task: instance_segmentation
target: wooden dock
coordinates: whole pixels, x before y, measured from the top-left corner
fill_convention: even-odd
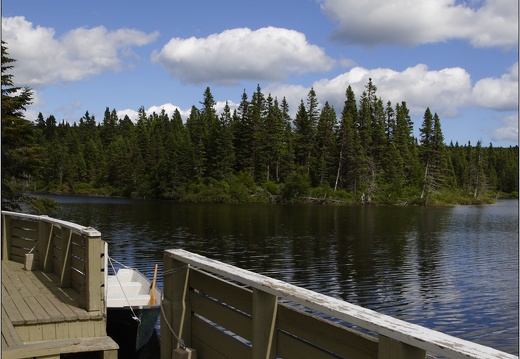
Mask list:
[[[104,259],[105,245],[97,231],[68,222],[58,220],[43,216],[34,216],[2,211],[2,358],[60,358],[60,354],[99,353],[95,356],[110,359],[117,358],[118,345],[106,333],[106,322],[104,300]],[[25,255],[29,253],[34,254],[34,269],[26,270]]]
[[[359,359],[424,359],[428,356],[440,355],[446,358],[463,359],[513,359],[518,357],[484,346],[454,337],[388,316],[318,293],[179,249],[165,251],[163,276],[164,292],[163,306],[164,312],[161,322],[161,359],[169,359],[173,350],[178,350],[179,342],[175,337],[180,337],[188,347],[196,350],[198,359],[241,359],[245,358],[260,359],[336,359],[340,358]],[[190,358],[182,352],[176,358]]]

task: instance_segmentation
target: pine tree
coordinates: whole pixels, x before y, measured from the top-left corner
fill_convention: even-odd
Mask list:
[[[281,115],[283,123],[283,132],[282,151],[279,165],[277,170],[276,177],[278,183],[282,181],[293,173],[294,169],[295,158],[294,145],[294,136],[292,124],[292,120],[289,113],[289,106],[287,102],[285,96],[282,100],[280,107]]]
[[[212,140],[211,145],[211,150],[212,154],[210,163],[208,163],[209,171],[212,174],[209,176],[218,181],[231,178],[231,177],[235,163],[235,158],[233,144],[233,135],[231,127],[232,116],[230,108],[227,101],[220,118],[210,126],[210,131]]]
[[[451,167],[448,162],[447,153],[442,132],[439,118],[436,112],[433,116],[429,108],[427,108],[424,115],[422,125],[420,129],[421,139],[420,137],[421,146],[420,150],[421,158],[424,168],[423,184],[422,189],[421,198],[427,205],[430,194],[447,185],[451,179]]]
[[[186,121],[186,127],[189,133],[192,145],[194,165],[194,171],[197,176],[203,177],[206,172],[206,168],[207,156],[205,143],[208,129],[202,121],[199,110],[194,106],[192,106],[190,114]]]
[[[336,113],[333,107],[326,102],[321,112],[317,128],[316,138],[317,148],[317,169],[316,167],[317,183],[320,186],[331,185],[332,180],[334,177],[334,170],[336,166],[335,160],[336,148],[336,132],[337,122]]]
[[[361,150],[361,146],[358,132],[356,128],[358,113],[355,95],[351,87],[349,85],[346,91],[346,98],[343,109],[338,134],[338,148],[339,152],[336,179],[334,189],[336,190],[341,181],[342,188],[346,188],[355,193],[357,188],[357,176],[358,156]]]
[[[253,93],[249,106],[249,119],[251,127],[251,138],[252,140],[250,146],[251,150],[250,155],[252,157],[253,165],[253,178],[258,182],[265,180],[266,166],[268,161],[267,134],[266,116],[267,108],[265,97],[261,90],[260,85],[257,85],[257,89],[255,93]]]
[[[265,180],[270,181],[273,177],[277,184],[280,180],[280,170],[284,149],[284,133],[285,127],[283,113],[279,107],[277,99],[273,99],[270,93],[266,101],[267,109],[265,120],[266,134],[265,142],[266,164],[266,176]]]
[[[294,122],[294,127],[295,135],[294,139],[295,143],[295,150],[296,160],[299,165],[305,168],[308,176],[312,178],[311,168],[313,171],[315,157],[314,157],[316,146],[316,128],[319,116],[319,105],[315,91],[311,88],[307,97],[307,107],[302,100],[298,109]]]
[[[1,91],[2,95],[1,118],[2,123],[1,140],[2,187],[1,191],[2,199],[2,209],[14,210],[19,208],[22,197],[15,194],[11,182],[27,179],[36,174],[43,154],[43,148],[36,145],[34,134],[34,127],[31,121],[25,119],[24,112],[32,100],[32,90],[27,87],[23,88],[14,86],[13,75],[8,72],[14,67],[13,63],[17,61],[8,56],[6,43],[2,40],[1,51]]]
[[[246,171],[252,174],[253,170],[253,160],[251,155],[252,151],[253,133],[253,128],[250,116],[250,114],[248,97],[244,89],[240,103],[235,116],[233,116],[233,132],[236,162],[236,167],[235,171],[238,172]]]
[[[370,203],[372,194],[377,190],[377,180],[380,172],[379,159],[381,148],[381,126],[384,133],[384,126],[381,122],[381,116],[384,116],[384,111],[379,100],[376,96],[377,87],[372,83],[372,79],[369,79],[369,83],[365,86],[365,90],[361,96],[357,127],[359,133],[361,148],[357,158],[357,164],[356,166],[358,182],[357,186],[362,192],[362,203]],[[374,144],[374,140],[378,141]]]

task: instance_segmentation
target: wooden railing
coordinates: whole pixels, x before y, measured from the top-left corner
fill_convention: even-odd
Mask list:
[[[285,359],[298,358],[345,358],[414,359],[436,354],[449,358],[473,358],[478,359],[519,358],[509,354],[400,320],[321,294],[179,249],[164,251],[164,286],[163,315],[161,321],[161,359],[172,358],[172,350],[179,346],[176,336],[181,338],[187,346],[196,350],[198,359],[215,358],[221,359],[244,358],[263,359],[280,357]],[[374,337],[322,318],[327,317],[372,332]]]
[[[69,222],[51,218],[47,216],[40,216],[2,211],[2,260],[9,260],[24,263],[26,259],[26,254],[34,254],[34,263],[35,269],[47,273],[53,273],[57,276],[60,288],[72,288],[79,293],[80,306],[88,311],[104,311],[104,263],[105,244],[97,230],[89,227],[85,227]]]

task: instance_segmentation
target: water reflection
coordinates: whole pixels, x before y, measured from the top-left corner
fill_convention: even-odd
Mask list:
[[[371,309],[518,355],[518,201],[502,201],[492,206],[440,208],[359,207],[177,204],[172,202],[89,199],[74,197],[59,197],[63,209],[57,217],[97,228],[109,243],[111,256],[128,265],[137,266],[151,278],[155,263],[162,265],[163,250],[171,248],[181,248],[358,304]]]

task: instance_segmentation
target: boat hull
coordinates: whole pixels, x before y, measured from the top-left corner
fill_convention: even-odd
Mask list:
[[[136,269],[127,268],[123,268],[118,270],[116,274],[107,276],[106,296],[107,312],[107,334],[114,339],[119,346],[119,358],[143,358],[140,354],[152,337],[156,325],[158,321],[161,308],[161,292],[156,287],[154,290],[154,298],[153,303],[150,303],[151,297],[151,282],[140,272]]]
[[[133,308],[133,314],[129,307],[107,308],[107,334],[115,340],[120,347],[119,354],[119,358],[127,358],[136,357],[136,355],[148,342],[152,336],[160,313],[160,306],[145,306],[141,307]],[[134,319],[134,313],[139,320]]]

